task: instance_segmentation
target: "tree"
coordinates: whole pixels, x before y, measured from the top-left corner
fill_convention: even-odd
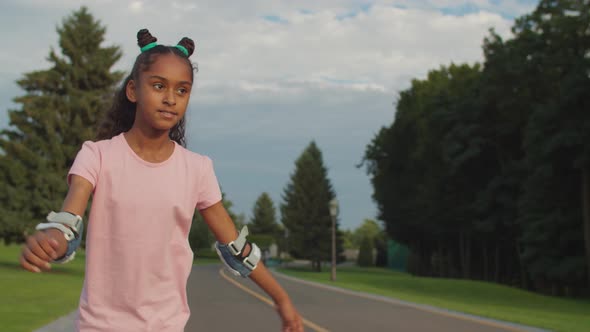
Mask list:
[[[290,254],[295,257],[312,260],[312,268],[316,271],[321,271],[321,262],[330,260],[331,254],[331,218],[329,208],[329,203],[335,196],[332,186],[327,176],[327,171],[324,165],[321,152],[313,140],[298,158],[295,163],[295,170],[292,174],[282,196],[283,201],[281,205],[282,223],[288,231],[288,249]],[[342,248],[341,242],[336,246]],[[337,237],[339,243],[342,237]],[[338,222],[335,227],[338,228]]]
[[[371,219],[365,219],[363,223],[352,233],[352,242],[356,248],[362,248],[362,243],[368,239],[372,247],[377,250],[377,255],[373,265],[384,266],[387,264],[387,237],[384,231],[376,221]]]
[[[374,247],[372,241],[369,237],[364,237],[361,241],[357,263],[359,266],[363,267],[367,267],[374,266],[373,253],[373,249]]]
[[[431,269],[431,256],[435,254],[444,258],[444,271],[461,270],[465,277],[469,277],[471,270],[471,257],[474,232],[472,221],[476,218],[473,204],[478,190],[489,176],[484,173],[487,160],[485,143],[479,135],[481,125],[477,116],[478,89],[481,72],[480,65],[453,65],[429,72],[426,80],[413,80],[411,88],[401,92],[393,125],[383,128],[368,146],[364,157],[374,188],[373,196],[378,206],[380,219],[384,221],[386,231],[390,238],[408,246],[415,253],[414,258],[424,262],[415,265],[425,267],[421,274],[429,275],[437,272]]]
[[[106,29],[83,7],[67,17],[57,29],[61,56],[51,49],[48,59],[52,68],[27,73],[17,82],[26,94],[13,100],[22,107],[17,110],[9,110],[10,128],[0,131],[0,202],[0,235],[7,241],[22,241],[26,232],[31,231],[33,226],[44,219],[49,211],[59,209],[67,191],[65,176],[83,142],[94,138],[102,110],[106,110],[112,96],[114,87],[123,77],[123,73],[110,70],[122,55],[118,47],[103,47]]]
[[[253,215],[248,226],[251,236],[250,241],[256,243],[264,253],[267,251],[273,243],[281,244],[283,239],[283,234],[276,220],[276,210],[273,202],[270,196],[265,191],[257,199],[252,210]]]
[[[353,245],[360,249],[361,242],[366,238],[368,238],[374,247],[377,239],[383,232],[383,231],[376,221],[371,219],[365,219],[359,227],[355,229],[352,235],[352,239]]]
[[[590,289],[590,216],[588,212],[588,183],[590,171],[590,117],[588,111],[590,104],[587,97],[590,86],[590,62],[588,57],[590,46],[587,27],[590,22],[590,6],[589,2],[544,0],[540,2],[534,12],[519,19],[514,28],[516,40],[527,44],[527,60],[531,69],[531,78],[536,80],[535,90],[538,97],[530,114],[523,142],[526,162],[530,167],[523,189],[523,194],[519,203],[520,211],[519,221],[523,228],[523,255],[532,277],[541,288],[549,288],[555,293],[568,289],[575,289],[584,284]]]
[[[483,45],[485,61],[483,66],[453,65],[429,72],[426,80],[413,80],[410,89],[401,92],[393,124],[382,129],[368,146],[364,157],[374,188],[374,197],[387,232],[391,238],[411,248],[411,270],[418,274],[485,279],[529,288],[532,280],[537,290],[550,290],[555,293],[570,294],[590,286],[590,124],[588,91],[590,87],[590,40],[587,27],[590,21],[590,6],[589,2],[542,0],[533,12],[517,19],[512,29],[514,38],[504,41],[492,30]]]
[[[345,249],[358,249],[359,246],[354,243],[354,233],[350,229],[346,229],[342,231],[342,235],[343,247]]]
[[[270,196],[265,192],[259,196],[254,205],[252,212],[252,217],[248,225],[251,234],[272,235],[273,237],[280,236],[279,232],[280,230],[279,226],[276,220],[276,210],[273,202]]]

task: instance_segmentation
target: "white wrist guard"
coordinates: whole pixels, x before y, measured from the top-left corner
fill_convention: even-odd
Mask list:
[[[258,246],[253,243],[247,242],[246,237],[248,234],[247,226],[244,226],[235,240],[225,245],[218,242],[215,243],[215,248],[219,256],[230,272],[237,276],[248,277],[251,272],[257,267],[261,257],[261,252]],[[248,255],[244,257],[242,254],[247,243],[250,243],[251,249]]]
[[[67,212],[62,212],[56,213],[52,211],[47,216],[47,222],[38,224],[35,230],[44,230],[52,228],[60,230],[63,234],[68,243],[66,254],[61,258],[53,261],[56,263],[66,263],[74,259],[76,250],[80,244],[84,225],[81,217]]]

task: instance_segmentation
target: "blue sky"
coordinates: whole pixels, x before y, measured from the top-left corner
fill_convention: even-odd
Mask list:
[[[481,43],[490,27],[508,38],[513,19],[534,9],[536,1],[480,0],[470,1],[448,0],[357,1],[353,0],[292,1],[282,0],[222,1],[119,1],[111,0],[79,1],[4,0],[0,6],[0,36],[4,46],[0,51],[0,127],[7,127],[7,109],[16,107],[11,99],[24,93],[14,84],[25,72],[49,68],[46,59],[51,47],[58,49],[55,28],[63,18],[84,4],[107,28],[105,45],[119,45],[125,54],[114,69],[128,71],[138,50],[135,44],[135,33],[146,26],[162,43],[173,44],[186,35],[198,42],[193,61],[198,63],[199,71],[188,114],[188,149],[213,157],[220,185],[234,203],[234,210],[249,217],[256,198],[266,190],[280,206],[282,193],[294,168],[294,161],[313,139],[322,150],[329,175],[341,205],[339,220],[342,228],[354,229],[366,218],[375,218],[377,210],[371,198],[372,188],[364,169],[357,168],[366,146],[381,127],[391,125],[398,93],[408,87],[412,78],[423,78],[428,71],[450,63],[482,61]]]

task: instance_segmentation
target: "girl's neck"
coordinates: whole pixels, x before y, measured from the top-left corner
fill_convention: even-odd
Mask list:
[[[124,136],[129,146],[133,149],[136,154],[146,161],[155,162],[166,160],[174,152],[174,143],[169,137],[169,131],[155,132],[153,131],[147,132],[135,126],[133,126],[129,131],[124,133]]]

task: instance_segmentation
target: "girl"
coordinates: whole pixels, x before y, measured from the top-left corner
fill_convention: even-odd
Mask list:
[[[185,36],[177,46],[156,45],[157,40],[145,29],[138,32],[138,44],[142,51],[137,57],[131,73],[125,80],[104,123],[100,127],[97,142],[84,142],[68,174],[69,189],[60,213],[47,216],[49,221],[72,218],[77,226],[85,210],[91,193],[93,197],[89,218],[86,246],[86,273],[80,300],[76,325],[78,331],[183,331],[189,315],[186,292],[186,282],[192,266],[193,255],[188,242],[188,235],[195,208],[200,212],[219,243],[227,244],[236,239],[237,232],[221,201],[221,194],[211,161],[208,157],[184,149],[184,117],[193,83],[194,66],[189,59],[194,50],[194,43]],[[20,264],[30,272],[48,271],[51,262],[60,261],[71,251],[73,232],[79,242],[81,231],[75,227],[65,228],[45,223],[40,232],[28,237],[20,258]],[[248,276],[274,299],[283,324],[283,331],[303,331],[301,319],[286,293],[263,265],[259,264]],[[246,245],[243,255],[247,255],[253,247]]]

